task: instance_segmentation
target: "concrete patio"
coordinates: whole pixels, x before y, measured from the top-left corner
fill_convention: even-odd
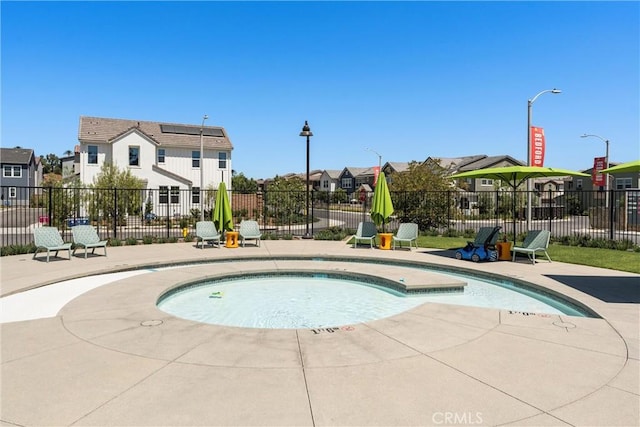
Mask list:
[[[640,425],[640,275],[562,263],[493,262],[477,264],[453,259],[451,252],[438,250],[388,251],[354,248],[342,242],[266,240],[259,247],[195,249],[195,243],[159,244],[108,248],[108,257],[75,255],[72,259],[32,260],[31,254],[0,258],[3,297],[72,278],[144,267],[147,272],[92,289],[69,302],[53,317],[0,324],[2,357],[0,418],[3,426],[202,426],[235,425],[351,426],[466,425],[546,426]],[[204,276],[236,271],[290,268],[290,261],[276,260],[208,265],[198,261],[240,257],[275,257],[288,255],[378,258],[415,261],[490,272],[527,281],[561,293],[590,307],[602,318],[545,315],[430,303],[389,318],[327,330],[235,328],[202,324],[173,317],[155,308],[156,297],[175,284]],[[161,272],[152,268],[182,262],[195,264]],[[380,268],[377,275],[392,274]]]

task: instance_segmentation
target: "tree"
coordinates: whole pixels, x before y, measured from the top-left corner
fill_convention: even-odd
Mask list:
[[[133,176],[129,170],[119,170],[117,166],[111,163],[105,162],[102,166],[99,174],[94,179],[94,183],[90,186],[93,190],[93,199],[90,205],[90,210],[92,218],[100,218],[111,219],[117,216],[122,216],[126,214],[137,215],[142,209],[144,184],[141,180]]]
[[[287,179],[277,176],[268,184],[268,191],[266,191],[264,197],[266,214],[274,218],[276,224],[287,224],[303,222],[305,209],[305,184],[301,178],[297,177]]]
[[[450,212],[454,205],[454,198],[451,193],[451,183],[444,170],[440,166],[438,161],[431,163],[419,163],[414,161],[409,164],[408,171],[391,174],[389,186],[395,210],[395,214],[401,222],[416,222],[422,230],[449,226],[448,221]]]
[[[41,162],[43,166],[43,174],[53,173],[61,175],[62,171],[61,162],[58,156],[52,153],[51,153],[41,158]]]
[[[234,172],[232,175],[232,187],[233,191],[243,193],[253,193],[257,192],[258,188],[258,184],[253,178],[249,178],[245,177],[243,173],[237,174]]]

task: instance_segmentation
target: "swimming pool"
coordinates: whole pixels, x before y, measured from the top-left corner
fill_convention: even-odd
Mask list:
[[[568,302],[504,281],[494,281],[471,276],[467,274],[439,273],[462,279],[468,283],[463,291],[408,294],[389,287],[383,279],[377,283],[368,276],[348,276],[333,272],[274,271],[267,273],[246,273],[202,281],[197,281],[174,288],[160,296],[157,304],[159,309],[180,318],[218,325],[257,328],[318,328],[335,327],[371,321],[396,315],[426,303],[438,303],[504,309],[529,313],[583,316],[589,315]]]

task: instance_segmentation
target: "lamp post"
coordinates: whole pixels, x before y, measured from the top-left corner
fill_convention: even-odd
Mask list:
[[[381,169],[381,163],[382,155],[380,154],[376,151],[370,148],[366,148],[366,151],[368,151],[372,152],[378,156],[379,164],[379,172]]]
[[[201,126],[200,131],[200,209],[201,211],[200,220],[204,222],[204,145],[203,140],[204,122],[208,119],[208,115],[204,114],[203,117]]]
[[[527,130],[527,166],[531,166],[531,128],[532,110],[532,106],[538,97],[545,93],[550,93],[557,94],[561,93],[561,90],[554,88],[555,89],[541,91],[532,98],[528,100]],[[526,220],[527,230],[529,230],[531,222],[531,194],[532,190],[531,185],[531,180],[527,178],[527,211]]]
[[[580,138],[594,137],[599,139],[606,144],[605,165],[605,169],[609,167],[609,140],[602,137],[598,135],[592,134],[583,134]],[[606,192],[605,201],[605,207],[608,207],[609,203],[609,174],[605,174],[605,194]]]
[[[306,217],[305,221],[306,225],[306,231],[302,239],[311,239],[312,237],[309,232],[309,179],[310,181],[309,172],[309,159],[310,137],[314,135],[311,131],[307,121],[305,119],[305,123],[299,135],[305,137],[306,137],[306,183],[305,196],[306,194],[305,203]]]

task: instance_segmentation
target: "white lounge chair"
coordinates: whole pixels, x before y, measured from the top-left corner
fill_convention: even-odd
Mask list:
[[[100,240],[96,230],[92,225],[78,225],[71,228],[75,247],[74,248],[72,254],[74,254],[78,248],[84,248],[84,256],[86,260],[89,247],[92,249],[92,254],[95,253],[95,249],[100,247],[104,248],[104,255],[107,256],[107,240]]]
[[[201,245],[201,249],[203,249],[205,241],[209,241],[213,243],[217,242],[218,248],[222,247],[221,246],[221,235],[217,229],[213,221],[197,221],[196,224],[196,247],[198,247],[198,241]]]
[[[550,263],[551,261],[547,251],[550,238],[550,232],[547,230],[530,230],[525,237],[523,244],[519,247],[514,246],[512,249],[513,255],[512,261],[515,261],[516,253],[526,253],[529,259],[535,265],[535,254],[539,251],[544,253]]]
[[[256,246],[260,247],[260,242],[262,233],[260,231],[258,222],[254,220],[244,220],[240,222],[239,230],[239,234],[241,241],[242,248],[243,246],[244,248],[246,240],[256,240]]]
[[[409,244],[409,248],[411,251],[411,244],[413,241],[417,250],[418,225],[414,223],[401,223],[397,231],[395,236],[392,237],[394,251],[396,247],[396,242],[400,243],[401,248],[403,242],[407,242]]]
[[[369,221],[359,223],[356,233],[353,237],[354,241],[353,244],[353,248],[356,248],[358,243],[361,241],[366,242],[367,240],[370,244],[370,248],[374,248],[374,241],[377,235],[377,231],[375,223]]]
[[[55,227],[44,226],[35,228],[33,232],[36,249],[32,258],[35,259],[38,252],[42,250],[46,250],[47,254],[46,262],[49,263],[50,253],[51,251],[55,251],[54,257],[58,257],[58,250],[67,250],[69,255],[69,260],[71,260],[71,251],[72,243],[65,243],[62,238],[59,232]]]

